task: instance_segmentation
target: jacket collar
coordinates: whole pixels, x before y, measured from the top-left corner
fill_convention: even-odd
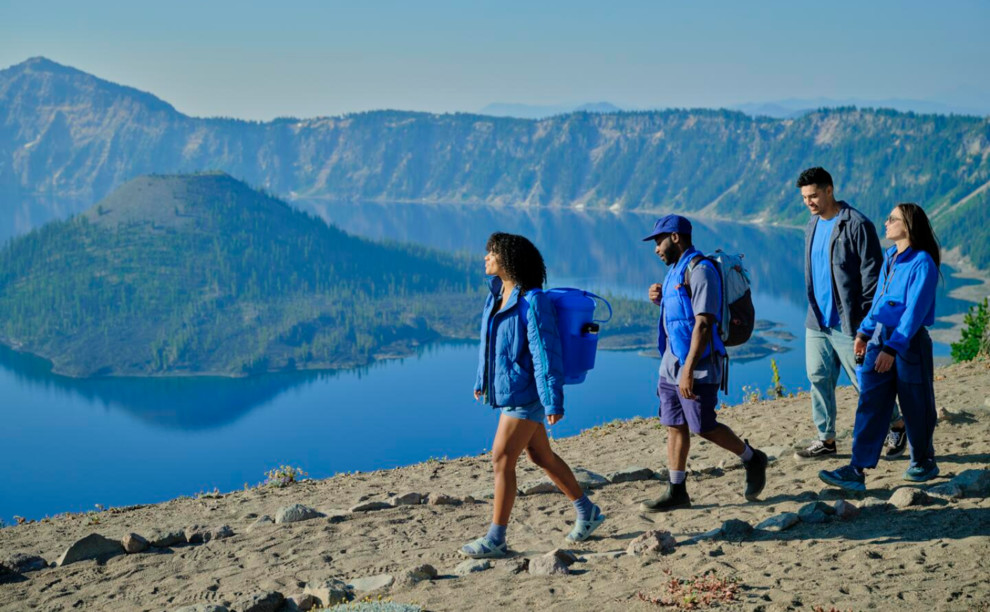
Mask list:
[[[502,291],[503,285],[502,280],[497,276],[491,276],[486,279],[488,286],[493,298],[497,300]],[[518,284],[513,290],[506,305],[506,310],[515,305],[518,300],[519,294]]]

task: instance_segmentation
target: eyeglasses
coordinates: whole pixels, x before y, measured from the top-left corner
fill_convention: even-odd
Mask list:
[[[886,223],[891,224],[898,221],[903,221],[903,218],[899,217],[896,217],[892,215],[889,215],[886,219]]]

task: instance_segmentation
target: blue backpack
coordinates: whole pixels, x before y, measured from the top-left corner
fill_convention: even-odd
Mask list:
[[[607,300],[593,293],[575,288],[555,288],[546,290],[532,290],[526,293],[527,301],[535,291],[542,291],[550,300],[556,312],[557,326],[562,348],[564,375],[564,384],[578,384],[584,382],[588,371],[594,368],[600,324],[611,320],[612,310]],[[602,301],[609,310],[608,319],[594,319],[596,300]]]

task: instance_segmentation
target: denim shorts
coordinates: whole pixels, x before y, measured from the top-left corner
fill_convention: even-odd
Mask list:
[[[527,405],[514,407],[501,407],[502,414],[518,419],[535,421],[542,423],[545,417],[544,408],[539,399]]]

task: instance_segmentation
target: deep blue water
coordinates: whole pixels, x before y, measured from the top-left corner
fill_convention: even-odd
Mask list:
[[[299,466],[316,478],[339,472],[393,467],[431,458],[480,453],[489,448],[497,417],[470,397],[477,353],[473,343],[428,346],[418,355],[345,372],[275,374],[244,379],[70,379],[51,375],[43,361],[0,348],[0,446],[5,460],[0,465],[0,518],[10,523],[14,514],[34,518],[66,511],[85,511],[94,507],[154,502],[217,488],[224,492],[263,480],[265,471],[280,464]],[[544,252],[553,285],[577,285],[597,291],[639,296],[666,271],[649,244],[639,241],[651,228],[653,218],[635,214],[409,205],[299,203],[356,234],[476,253],[480,264],[485,238],[495,229],[528,234]],[[787,390],[804,388],[802,236],[797,230],[724,223],[697,223],[694,240],[705,250],[717,246],[743,253],[753,274],[758,318],[773,320],[797,339],[780,343],[793,350],[775,355]],[[566,388],[566,418],[552,429],[552,436],[563,437],[614,419],[654,415],[657,360],[634,352],[599,352],[597,366],[584,384]],[[744,385],[766,389],[770,384],[769,357],[732,365],[730,404],[741,401]],[[939,315],[962,311],[969,305],[944,295],[956,282],[949,277],[939,303]],[[947,346],[937,345],[937,354],[947,354]]]

